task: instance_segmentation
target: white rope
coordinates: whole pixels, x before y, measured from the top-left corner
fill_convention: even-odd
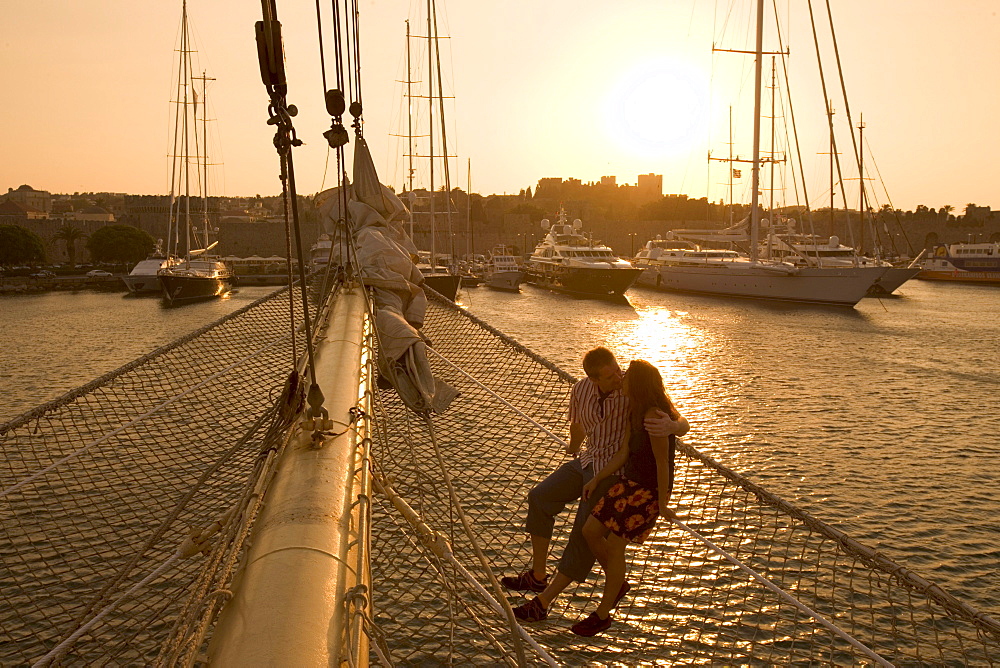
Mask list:
[[[759,582],[810,616],[853,646],[880,665],[890,667],[894,666],[862,643],[851,636],[821,615],[802,603],[773,583],[751,569],[721,548],[702,536],[679,520],[674,520],[675,524],[703,542],[708,546],[749,574]],[[559,443],[565,446],[566,442],[519,410],[441,354],[428,347],[439,358],[510,408],[533,424],[537,426]]]
[[[803,612],[812,617],[825,627],[846,641],[878,664],[889,668],[893,668],[894,664],[890,663],[878,654],[827,619],[804,604],[761,575],[750,568],[724,550],[677,519],[672,519],[673,523],[704,543],[709,547],[750,575],[761,584],[787,601]]]
[[[127,423],[107,433],[98,439],[63,457],[10,487],[0,491],[1,498],[23,487],[54,469],[80,456],[93,447],[99,445],[119,433],[135,425],[173,403],[199,389],[242,364],[260,355],[267,350],[290,338],[292,335],[285,335],[244,358],[213,374],[204,380],[181,393],[165,401]]]

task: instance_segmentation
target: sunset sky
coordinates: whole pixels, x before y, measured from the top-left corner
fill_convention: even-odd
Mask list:
[[[726,166],[707,167],[706,154],[728,155],[728,114],[733,107],[734,151],[749,157],[752,125],[752,56],[712,53],[712,48],[751,49],[750,2],[624,0],[614,3],[585,0],[512,0],[500,3],[438,0],[439,26],[446,94],[455,96],[446,109],[453,185],[464,189],[470,160],[473,192],[513,194],[545,177],[575,177],[587,182],[614,174],[620,183],[635,183],[638,174],[663,174],[664,192],[727,199]],[[7,94],[0,110],[3,133],[0,192],[23,183],[52,192],[99,191],[164,194],[168,189],[171,104],[182,3],[120,0],[8,2],[0,35],[0,56]],[[959,214],[967,203],[1000,207],[996,159],[1000,152],[995,116],[1000,104],[1000,5],[994,0],[965,0],[944,4],[927,0],[834,0],[832,8],[851,113],[865,118],[865,138],[883,181],[876,201],[904,209],[953,205]],[[260,19],[260,2],[189,0],[189,12],[200,63],[214,82],[208,91],[213,123],[214,195],[272,195],[281,191],[253,38],[253,22]],[[384,183],[402,187],[404,143],[390,135],[407,133],[401,81],[405,78],[405,20],[410,17],[413,35],[426,35],[425,2],[360,0],[365,133]],[[278,2],[290,79],[289,100],[301,109],[295,125],[306,145],[295,152],[299,193],[314,193],[332,180],[333,162],[323,183],[328,151],[321,134],[330,124],[323,106],[314,2]],[[785,43],[790,49],[791,89],[811,204],[822,207],[829,203],[828,136],[805,0],[777,3]],[[849,143],[839,144],[850,206],[856,203],[857,169]],[[414,79],[426,80],[425,45],[413,41]],[[736,200],[749,200],[746,166],[734,190]],[[835,122],[846,124],[845,104],[834,98]],[[830,88],[840,87],[832,68],[826,72]],[[764,49],[778,50],[771,30]],[[825,4],[813,2],[825,22]]]

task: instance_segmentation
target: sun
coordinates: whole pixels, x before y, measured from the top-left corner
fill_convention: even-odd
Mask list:
[[[622,72],[609,91],[604,108],[608,134],[620,149],[634,155],[648,158],[677,156],[689,152],[700,144],[705,144],[708,134],[708,77],[696,67],[675,59],[661,57],[643,61]]]

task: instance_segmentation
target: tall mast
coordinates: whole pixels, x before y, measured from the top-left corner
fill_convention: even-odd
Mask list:
[[[835,172],[834,168],[835,148],[835,141],[833,127],[833,116],[835,112],[832,105],[832,100],[828,100],[828,114],[830,130],[830,137],[829,141],[830,145],[829,169],[830,175],[830,234],[832,236],[835,230]]]
[[[758,250],[760,216],[758,208],[758,191],[760,180],[760,127],[763,38],[764,0],[757,0],[755,62],[754,117],[752,169],[751,226],[751,237],[750,260],[756,262],[758,258]]]
[[[207,131],[207,80],[216,80],[210,77],[203,71],[202,76],[193,78],[202,81],[203,89],[201,98],[202,120],[202,148],[201,161],[202,182],[199,184],[203,200],[203,222],[204,228],[203,235],[202,247],[207,248],[210,244],[210,224],[208,198],[209,188],[209,178],[208,171],[209,165]],[[195,118],[197,118],[197,101],[195,107]]]
[[[434,6],[433,23],[435,49],[434,54],[437,72],[437,84],[439,115],[441,127],[441,140],[444,176],[446,216],[449,239],[449,252],[453,264],[455,254],[451,196],[449,156],[447,148],[447,142],[446,123],[444,105],[443,82],[441,71],[441,64],[436,12],[436,0],[431,0]]]
[[[413,221],[413,180],[414,176],[413,157],[413,130],[412,117],[413,105],[412,86],[410,22],[407,18],[406,23],[406,84],[407,88],[408,152],[407,190],[410,195],[409,220],[409,232],[411,240],[414,240]]]
[[[859,117],[858,131],[859,129],[859,151],[858,155],[859,165],[859,190],[860,200],[859,207],[860,229],[860,241],[857,251],[863,253],[864,247],[865,220],[867,211],[863,156],[863,131],[865,126],[862,113]],[[876,246],[875,241],[876,235],[873,227],[872,243]],[[881,255],[876,247],[876,257],[881,260]]]
[[[427,29],[428,51],[428,71],[429,75],[428,84],[429,119],[429,136],[430,188],[429,209],[431,233],[431,267],[436,266],[436,237],[434,175],[434,130],[433,59],[432,55],[434,44],[432,29],[432,22],[433,0],[427,0]]]
[[[729,168],[729,198],[728,203],[729,223],[728,227],[732,227],[734,223],[733,216],[733,163],[733,139],[732,116],[732,107],[730,104],[729,111],[729,160],[728,164]]]
[[[770,121],[770,145],[769,190],[769,212],[770,224],[769,228],[773,231],[774,223],[774,197],[775,185],[774,180],[775,158],[775,125],[776,121],[775,114],[776,82],[775,56],[772,56],[771,108]]]
[[[471,222],[471,158],[467,158],[467,205],[466,209],[467,221],[467,253],[470,263],[473,258],[474,247],[473,236],[473,230]]]
[[[183,99],[183,120],[182,127],[183,133],[182,148],[184,191],[184,215],[186,244],[185,249],[185,255],[190,261],[191,239],[190,210],[190,184],[188,108],[188,90],[190,85],[188,31],[186,7],[186,0],[184,0],[182,7],[182,70],[184,94]]]

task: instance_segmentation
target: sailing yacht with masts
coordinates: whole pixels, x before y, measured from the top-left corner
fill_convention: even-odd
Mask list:
[[[761,233],[764,223],[760,202],[761,166],[763,162],[775,163],[775,151],[773,145],[769,159],[761,157],[761,138],[764,6],[763,0],[758,0],[756,10],[754,109],[751,203],[746,233],[736,225],[727,230],[725,236],[732,240],[747,241],[746,254],[737,253],[730,248],[711,250],[690,243],[697,238],[696,231],[676,230],[678,240],[687,240],[689,244],[674,244],[672,248],[649,244],[633,262],[645,271],[641,283],[662,289],[713,295],[850,306],[854,306],[885,271],[885,267],[830,267],[806,260],[806,267],[768,258],[762,251]],[[770,117],[776,117],[773,108]]]
[[[157,273],[164,299],[171,305],[221,296],[229,292],[233,281],[232,271],[219,257],[209,254],[219,242],[210,240],[214,230],[209,213],[208,197],[207,104],[207,82],[212,79],[203,73],[200,77],[192,76],[191,47],[186,0],[183,4],[177,92],[170,202],[170,223],[168,235],[167,259]],[[192,190],[199,195],[201,213],[192,210]],[[195,79],[202,83],[200,99],[194,83]],[[199,119],[202,133],[198,136]]]
[[[421,252],[416,265],[421,272],[428,287],[451,300],[455,301],[462,279],[459,274],[440,262],[442,258],[437,246],[437,226],[438,212],[436,207],[435,178],[435,162],[438,157],[442,159],[444,172],[445,216],[447,222],[448,238],[453,242],[447,256],[449,263],[454,260],[450,171],[448,150],[444,109],[444,100],[436,15],[436,1],[428,0],[427,35],[428,82],[427,89],[428,113],[427,156],[417,156],[414,148],[413,109],[414,94],[412,88],[414,82],[411,64],[411,42],[410,23],[406,20],[406,98],[407,102],[408,144],[407,158],[408,162],[406,203],[408,211],[408,232],[415,243],[414,218],[417,214],[426,220],[430,234],[429,250]],[[429,185],[427,198],[418,197],[414,190],[414,157],[427,157],[429,167]],[[436,155],[435,126],[440,121],[441,156]]]

